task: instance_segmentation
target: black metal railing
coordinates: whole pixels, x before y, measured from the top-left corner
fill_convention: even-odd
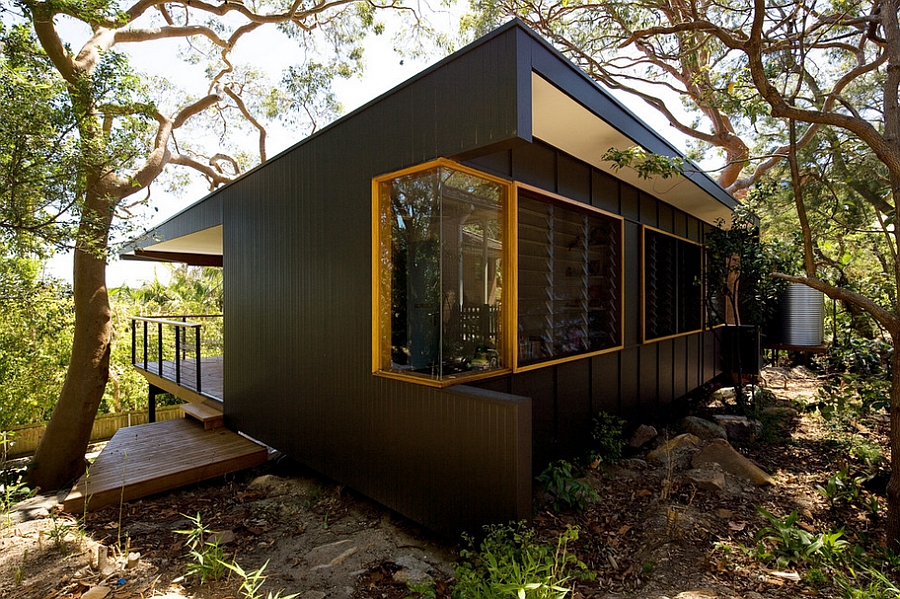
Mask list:
[[[222,315],[179,315],[175,316],[132,317],[132,364],[136,367],[204,395],[208,395],[203,387],[202,366],[204,360],[219,358],[223,355]]]

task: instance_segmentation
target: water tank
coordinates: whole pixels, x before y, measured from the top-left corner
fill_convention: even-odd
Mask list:
[[[781,312],[782,322],[782,338],[784,344],[793,346],[812,347],[824,345],[824,296],[822,292],[802,284],[791,283],[787,289],[783,299]]]

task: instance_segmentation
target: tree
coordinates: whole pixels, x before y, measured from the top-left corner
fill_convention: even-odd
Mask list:
[[[400,4],[330,0],[312,3],[253,0],[228,2],[135,0],[120,8],[114,0],[94,0],[86,3],[57,0],[5,0],[0,9],[28,26],[39,44],[35,57],[52,65],[56,81],[64,86],[73,117],[79,153],[75,171],[77,226],[73,232],[74,260],[73,276],[75,322],[71,358],[59,398],[29,472],[29,485],[46,489],[57,488],[84,472],[83,456],[94,418],[108,379],[111,336],[111,316],[104,268],[117,211],[128,210],[127,199],[139,193],[147,200],[150,187],[171,164],[200,173],[213,188],[234,179],[245,165],[230,149],[227,136],[248,128],[258,137],[256,161],[266,160],[266,121],[286,108],[301,109],[316,120],[327,118],[333,103],[327,102],[330,77],[353,74],[362,60],[359,43],[366,31],[379,27],[375,22],[375,8],[396,8]],[[163,83],[149,82],[133,72],[120,46],[175,39],[183,41],[184,58],[205,64],[208,78],[200,95],[175,94],[173,100],[151,98],[150,91]],[[311,58],[285,74],[285,84],[303,92],[291,96],[261,82],[256,70],[235,63],[234,52],[257,28],[276,28],[299,44],[298,55]],[[219,134],[211,143],[218,148],[204,156],[200,149],[211,141],[190,128],[201,121]],[[327,45],[334,57],[325,62],[314,63],[316,43]],[[88,40],[75,46],[63,40],[84,31]],[[31,86],[38,87],[43,79],[30,79]]]
[[[899,221],[897,198],[900,188],[900,0],[852,0],[829,3],[813,0],[779,3],[763,0],[705,3],[676,0],[588,3],[577,0],[546,4],[515,1],[487,2],[484,13],[490,20],[500,13],[518,14],[543,31],[557,32],[552,38],[598,79],[614,87],[630,87],[621,81],[657,85],[674,91],[712,124],[712,130],[696,130],[679,122],[657,97],[634,86],[633,92],[665,113],[680,131],[725,149],[730,167],[748,157],[737,144],[733,150],[727,145],[740,128],[738,117],[743,118],[745,132],[760,126],[760,133],[780,142],[771,160],[758,161],[749,177],[759,181],[759,173],[788,158],[792,191],[803,238],[805,277],[776,272],[781,279],[802,283],[864,310],[888,333],[896,349],[900,340],[900,308],[896,291],[900,283],[900,263],[897,259],[900,231],[892,224]],[[846,286],[839,286],[817,277],[812,231],[804,196],[805,177],[796,159],[799,152],[823,129],[856,142],[865,154],[877,161],[884,178],[868,177],[874,188],[856,193],[859,200],[868,203],[889,253],[884,257],[892,279],[893,299],[888,306]],[[900,351],[892,352],[891,423],[892,474],[888,486],[888,537],[895,550],[900,542]],[[733,190],[742,187],[740,173],[719,179]],[[610,58],[606,48],[614,48],[624,58]]]

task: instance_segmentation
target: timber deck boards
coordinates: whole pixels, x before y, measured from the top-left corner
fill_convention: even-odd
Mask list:
[[[198,392],[197,383],[196,362],[191,359],[184,360],[179,363],[179,371],[176,373],[176,363],[172,361],[163,361],[161,373],[159,362],[148,362],[145,369],[143,362],[133,363],[134,368],[152,383],[176,396],[189,401],[196,401],[201,400],[200,393],[219,400],[223,400],[223,357],[206,357],[201,360],[200,387]]]
[[[64,502],[65,511],[72,513],[84,512],[84,497],[88,498],[88,509],[93,510],[117,504],[123,499],[129,501],[265,463],[267,456],[266,448],[226,428],[205,429],[203,423],[192,418],[183,418],[123,428],[116,433],[91,466],[89,472],[78,480]]]

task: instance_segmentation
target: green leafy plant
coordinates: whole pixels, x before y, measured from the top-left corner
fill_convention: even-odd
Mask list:
[[[596,501],[599,497],[597,493],[589,483],[581,478],[582,472],[573,464],[565,460],[559,460],[550,464],[536,479],[553,498],[553,505],[556,510],[560,510],[563,504],[578,511],[583,511],[590,502]]]
[[[767,562],[774,561],[776,568],[782,569],[791,564],[810,563],[814,565],[833,562],[839,558],[849,544],[843,538],[843,529],[829,533],[814,534],[798,526],[798,513],[794,511],[784,519],[780,519],[757,505],[756,510],[769,521],[770,525],[760,529],[755,538],[757,544],[756,555],[758,559]]]
[[[187,542],[192,560],[187,567],[187,576],[197,576],[202,584],[210,580],[218,580],[224,575],[228,566],[224,560],[224,550],[220,545],[218,537],[211,533],[210,529],[202,523],[199,512],[195,517],[183,515],[192,522],[192,528],[184,530],[177,530],[176,533],[187,535]]]
[[[293,594],[282,596],[280,591],[274,594],[269,591],[264,597],[260,590],[267,577],[263,573],[269,563],[268,560],[259,568],[251,571],[246,571],[236,562],[222,564],[227,568],[236,573],[241,578],[240,593],[246,599],[292,599],[299,594]]]
[[[0,512],[4,517],[7,527],[11,526],[12,522],[11,513],[12,507],[17,503],[32,496],[33,492],[24,481],[24,476],[22,471],[7,467],[6,463],[0,463]],[[0,440],[0,453],[5,454],[6,447],[12,444],[12,438],[5,437]]]
[[[74,533],[75,526],[71,521],[64,518],[58,517],[55,513],[51,512],[51,527],[48,532],[48,536],[51,540],[58,551],[64,555],[68,553],[68,545],[67,540],[70,534]]]
[[[436,599],[437,593],[432,582],[407,582],[407,588],[412,595],[409,596],[405,599]]]
[[[578,530],[571,528],[562,533],[555,542],[538,543],[534,531],[523,522],[514,524],[485,527],[486,537],[477,545],[471,537],[465,536],[469,546],[460,552],[463,559],[456,567],[457,582],[453,590],[453,598],[458,599],[496,599],[516,597],[520,599],[562,599],[568,595],[571,589],[569,584],[573,577],[587,575],[587,568],[568,548],[569,543],[577,540]]]
[[[829,477],[825,485],[817,485],[814,490],[828,500],[831,508],[835,508],[840,502],[852,503],[859,499],[861,492],[861,485],[865,480],[866,477],[851,477],[848,468],[846,466]]]
[[[625,421],[614,415],[601,410],[594,419],[591,436],[593,441],[590,456],[591,462],[606,463],[615,463],[621,459],[625,444],[624,433]]]

